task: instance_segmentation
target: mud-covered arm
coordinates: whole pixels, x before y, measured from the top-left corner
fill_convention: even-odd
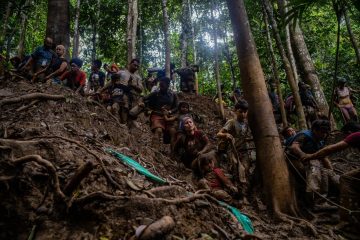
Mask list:
[[[338,152],[349,147],[349,144],[344,141],[340,141],[340,142],[327,146],[316,152],[312,154],[308,154],[301,159],[304,161],[306,161],[316,159],[320,159],[325,157],[333,153]]]

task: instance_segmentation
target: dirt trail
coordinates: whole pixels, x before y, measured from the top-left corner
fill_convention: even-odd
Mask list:
[[[176,224],[163,239],[235,239],[246,234],[230,213],[203,193],[196,193],[191,183],[191,172],[169,158],[168,152],[160,152],[149,147],[151,137],[146,116],[139,118],[141,128],[130,131],[100,105],[75,94],[64,87],[41,84],[31,84],[22,80],[0,81],[0,217],[0,239],[27,239],[32,233],[36,239],[130,239],[135,233],[135,229],[142,225],[148,225],[166,216],[171,216]],[[314,237],[308,227],[297,225],[291,226],[286,223],[273,222],[265,206],[261,201],[261,193],[254,193],[249,205],[245,205],[239,210],[249,215],[255,229],[255,235],[264,239],[315,238],[333,239],[338,237],[330,230],[331,223],[325,223],[318,228],[318,236]],[[202,116],[205,122],[197,126],[206,131],[211,141],[215,144],[215,134],[222,125],[221,120],[216,117],[214,104],[209,97],[179,96],[189,102],[194,112]],[[106,152],[105,148],[111,148],[133,158],[153,173],[167,180],[168,184],[163,186],[147,179]],[[44,93],[62,96],[57,98],[22,99],[18,97],[37,93]]]

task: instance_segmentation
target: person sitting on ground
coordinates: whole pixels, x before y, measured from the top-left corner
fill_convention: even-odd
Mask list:
[[[305,196],[307,203],[313,206],[315,198],[314,197],[314,191],[319,192],[322,194],[327,195],[329,186],[329,180],[337,187],[339,183],[339,176],[334,173],[330,160],[327,158],[321,158],[309,161],[303,161],[301,160],[309,154],[315,153],[324,146],[324,141],[330,131],[330,122],[327,120],[315,120],[312,124],[311,130],[303,130],[296,134],[288,144],[290,145],[285,149],[290,161],[290,165],[294,167],[293,169],[299,174],[298,177],[306,178],[306,183]]]
[[[250,150],[249,152],[250,145],[249,141],[252,137],[250,129],[247,122],[248,104],[246,100],[240,100],[234,107],[233,111],[236,115],[236,117],[227,121],[223,128],[216,134],[219,140],[218,148],[218,152],[222,161],[220,164],[225,161],[227,167],[231,172],[233,176],[239,176],[238,164],[242,163],[240,164],[245,168],[243,174],[242,179],[238,179],[242,185],[243,195],[246,195],[249,189],[250,179],[252,177],[254,169],[252,155]]]
[[[193,162],[192,166],[193,172],[193,177],[197,179],[197,184],[199,189],[210,190],[210,194],[220,201],[224,201],[228,203],[232,203],[232,198],[229,193],[233,194],[237,194],[238,190],[230,180],[228,177],[226,177],[222,169],[218,167],[215,167],[216,157],[216,152],[210,152],[201,155],[197,160]]]
[[[44,45],[39,47],[32,53],[30,58],[29,59],[26,63],[20,70],[22,72],[26,75],[30,74],[31,70],[32,70],[34,74],[44,69],[50,64],[52,59],[57,56],[53,50],[52,51],[53,46],[53,42],[52,38],[48,37],[46,37],[44,41]],[[38,75],[39,79],[43,76]]]
[[[60,80],[64,82],[64,85],[72,89],[77,93],[80,93],[82,96],[84,93],[84,89],[86,81],[86,73],[81,70],[80,70],[83,64],[82,60],[78,58],[72,58],[70,62],[70,70],[66,72],[61,76],[60,75]]]
[[[159,149],[161,145],[161,141],[163,133],[167,132],[170,137],[170,142],[175,142],[171,139],[174,139],[176,132],[174,125],[165,121],[165,116],[170,115],[176,112],[178,107],[178,98],[176,94],[169,89],[170,83],[170,79],[166,77],[159,78],[160,87],[159,91],[153,92],[143,98],[143,103],[138,104],[143,107],[146,105],[151,111],[150,118],[151,125],[151,129],[154,134],[152,140],[152,147]]]
[[[90,75],[88,79],[86,90],[87,93],[93,93],[97,92],[98,89],[104,87],[105,81],[105,73],[100,70],[102,65],[102,64],[101,60],[97,59],[92,62],[91,71]]]
[[[44,73],[45,73],[44,81],[46,81],[50,80],[49,84],[50,83],[52,82],[60,84],[61,83],[60,78],[61,75],[66,72],[68,67],[68,63],[66,59],[65,58],[65,47],[62,45],[57,45],[56,48],[56,54],[57,56],[53,58],[51,62],[48,66],[48,67],[40,71],[35,73],[33,76],[32,81],[35,82],[38,77],[39,76]]]
[[[290,138],[296,135],[296,131],[290,126],[285,127],[281,132],[282,137],[283,135],[284,141],[284,145],[287,146],[289,145],[289,141],[292,139]]]
[[[190,168],[193,161],[199,156],[211,150],[211,145],[208,138],[205,133],[197,129],[191,117],[184,117],[181,124],[182,126],[181,132],[178,133],[177,138],[174,145],[174,155],[178,161],[182,162],[186,166],[184,167]]]
[[[359,93],[360,91],[360,90],[355,90],[347,86],[345,86],[347,81],[345,78],[339,78],[338,81],[338,86],[335,90],[335,93],[334,93],[336,97],[335,104],[340,110],[343,116],[345,123],[349,122],[351,120],[358,122],[358,118],[356,110],[351,100],[351,93]]]

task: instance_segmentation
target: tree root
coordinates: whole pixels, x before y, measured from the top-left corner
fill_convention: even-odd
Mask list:
[[[45,167],[49,172],[51,174],[54,181],[55,194],[63,200],[65,199],[65,194],[61,191],[58,176],[56,170],[53,164],[49,161],[45,159],[44,159],[39,155],[28,155],[12,160],[11,162],[16,166],[24,164],[32,161],[36,162],[41,165]]]
[[[16,109],[16,112],[19,112],[25,110],[38,103],[39,102],[41,101],[37,99],[35,100],[33,100],[30,104],[23,106],[19,107],[21,108]]]
[[[103,105],[96,101],[90,100],[88,100],[88,102],[96,105],[100,107],[112,117],[116,122],[118,126],[124,129],[126,129],[126,125],[125,124],[121,124],[118,118],[105,108]]]
[[[101,167],[104,172],[107,179],[112,185],[119,189],[121,189],[121,186],[112,178],[110,174],[107,170],[104,164],[102,159],[95,153],[89,149],[81,143],[80,142],[69,138],[54,135],[52,136],[38,136],[30,138],[30,139],[43,138],[54,139],[52,138],[59,139],[70,142],[77,145],[78,146],[83,149],[95,158],[99,163]]]
[[[313,224],[312,224],[306,220],[301,218],[290,216],[283,213],[278,213],[277,216],[282,221],[290,223],[291,227],[290,228],[292,229],[294,224],[295,224],[300,227],[303,227],[302,223],[309,228],[315,237],[318,236],[318,233],[316,229]],[[293,222],[296,221],[300,223]]]
[[[94,164],[91,162],[89,161],[87,162],[78,168],[74,175],[68,182],[64,188],[64,191],[63,191],[65,195],[70,196],[73,192],[78,186],[85,177],[91,172],[94,167]]]
[[[4,105],[16,103],[24,101],[35,100],[64,100],[66,96],[62,95],[54,95],[42,93],[31,93],[29,94],[23,95],[19,97],[9,98],[1,100],[0,101],[0,107]]]

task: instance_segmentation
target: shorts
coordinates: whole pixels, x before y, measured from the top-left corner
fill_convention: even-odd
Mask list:
[[[156,114],[151,114],[150,119],[151,125],[151,129],[153,132],[156,128],[160,128],[166,131],[167,131],[172,128],[174,128],[174,126],[173,122],[166,122],[164,117]]]

